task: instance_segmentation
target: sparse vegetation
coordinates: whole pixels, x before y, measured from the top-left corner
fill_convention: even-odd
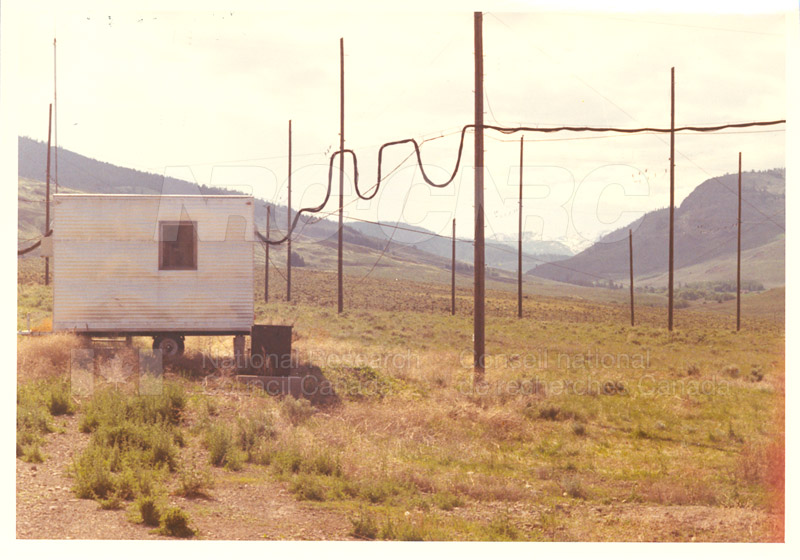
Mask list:
[[[502,292],[488,292],[487,347],[490,353],[486,385],[473,390],[469,358],[471,310],[465,297],[455,318],[446,314],[450,291],[407,281],[368,280],[352,288],[353,303],[342,316],[331,310],[335,295],[322,274],[307,267],[295,272],[297,302],[256,303],[260,320],[295,324],[294,345],[301,363],[316,367],[337,391],[336,404],[324,405],[230,385],[229,380],[168,371],[163,394],[145,397],[100,385],[91,396],[63,398],[63,386],[47,379],[68,372],[70,351],[80,340],[26,341],[21,342],[16,451],[31,460],[47,456],[46,441],[58,431],[72,408],[75,425],[91,438],[73,465],[74,491],[104,507],[127,508],[133,518],[169,536],[191,536],[195,529],[187,514],[202,528],[218,501],[222,504],[234,486],[276,484],[306,508],[341,515],[353,537],[370,540],[627,540],[642,534],[656,540],[770,539],[769,533],[746,535],[725,524],[705,534],[678,514],[684,506],[715,508],[721,518],[737,511],[764,517],[773,508],[770,447],[777,429],[772,415],[783,406],[783,331],[780,319],[748,317],[747,329],[733,333],[730,315],[689,310],[676,315],[677,330],[667,333],[661,307],[637,307],[637,327],[628,327],[626,307],[606,302],[534,295],[525,299],[526,319],[510,321],[516,300]],[[677,516],[667,529],[654,529],[638,512],[665,505]],[[612,505],[622,521],[610,526],[596,510]],[[35,359],[35,347],[53,359]]]
[[[161,516],[159,507],[156,498],[152,496],[143,496],[137,499],[136,504],[142,524],[152,527],[158,527],[160,524]]]
[[[214,479],[212,473],[208,470],[195,467],[191,467],[183,470],[179,474],[179,484],[174,494],[188,498],[210,498],[210,491],[214,485]]]
[[[172,536],[180,538],[191,538],[196,534],[196,530],[190,526],[191,521],[187,513],[177,507],[170,507],[161,515],[160,524],[160,533],[168,536]]]
[[[88,448],[73,462],[72,471],[75,480],[74,491],[78,497],[100,501],[113,499],[132,500],[141,496],[151,496],[164,492],[163,480],[177,468],[179,447],[184,441],[178,424],[185,399],[181,386],[167,383],[161,395],[143,396],[127,394],[120,389],[110,388],[99,391],[86,405],[86,410],[79,424],[81,430],[92,434]]]
[[[54,431],[53,417],[73,413],[74,409],[69,390],[69,385],[58,377],[49,377],[18,386],[17,399],[17,419],[16,456],[27,462],[40,463],[46,458],[40,448],[44,441],[44,436]]]

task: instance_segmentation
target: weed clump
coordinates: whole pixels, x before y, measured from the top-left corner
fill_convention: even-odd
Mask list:
[[[78,497],[95,500],[110,507],[117,500],[130,500],[143,496],[153,496],[163,491],[162,482],[168,473],[177,469],[178,457],[178,446],[183,444],[183,437],[178,426],[185,399],[181,388],[167,383],[162,394],[151,396],[129,395],[117,389],[110,389],[96,393],[86,406],[86,412],[78,424],[81,430],[92,434],[89,446],[74,460],[71,470],[75,481],[73,490]]]
[[[626,390],[624,384],[620,381],[608,381],[603,384],[602,389],[603,394],[608,395],[620,395],[625,394]]]
[[[156,499],[150,496],[139,498],[136,503],[136,508],[141,518],[141,522],[145,525],[152,527],[157,527],[160,525],[161,515]]]
[[[763,380],[764,376],[763,370],[761,365],[757,364],[753,364],[751,368],[750,375],[750,381],[755,382],[759,382]]]
[[[281,403],[280,410],[283,415],[292,425],[296,426],[302,424],[314,414],[315,410],[313,406],[308,400],[302,399],[296,399],[288,395]]]
[[[576,499],[584,499],[588,496],[585,490],[578,479],[574,478],[569,478],[571,479],[566,480],[563,486],[565,494],[570,497]]]
[[[378,533],[379,527],[374,515],[362,508],[358,515],[350,518],[353,528],[351,532],[351,535],[358,538],[370,540],[374,540]]]
[[[191,538],[196,534],[196,530],[190,526],[190,519],[187,513],[178,507],[168,508],[161,516],[160,523],[160,533],[166,536],[172,536],[180,538]]]
[[[403,389],[404,385],[402,381],[386,374],[370,366],[351,367],[345,366],[333,366],[325,369],[324,376],[331,381],[337,392],[352,400],[382,399]]]
[[[456,508],[460,507],[464,505],[464,501],[461,497],[448,492],[442,492],[444,493],[439,493],[434,496],[434,502],[442,511],[451,511]]]
[[[300,499],[314,501],[324,501],[327,497],[327,492],[325,486],[320,482],[318,478],[307,474],[302,474],[293,480],[290,486],[290,491]]]
[[[738,366],[732,364],[725,366],[722,370],[722,374],[732,378],[738,378],[740,375],[740,370]]]
[[[18,387],[17,397],[16,442],[16,456],[25,462],[40,463],[44,461],[44,455],[39,447],[45,442],[43,436],[54,431],[52,424],[53,416],[74,413],[74,408],[69,390],[69,383],[53,377],[37,381],[29,382]]]
[[[238,445],[247,455],[247,460],[251,461],[259,447],[264,441],[273,438],[276,433],[273,423],[272,415],[266,411],[260,411],[256,414],[238,418],[237,423],[237,441]]]
[[[207,469],[201,470],[193,466],[192,468],[182,471],[179,478],[179,485],[174,494],[188,498],[208,498],[210,489],[214,487],[214,481],[212,475]]]
[[[488,540],[493,541],[511,541],[518,540],[519,536],[519,532],[516,527],[512,524],[509,516],[506,514],[494,518],[487,527]]]
[[[209,460],[211,464],[215,466],[228,468],[230,470],[241,470],[244,461],[246,457],[244,452],[240,450],[236,444],[233,432],[225,423],[218,423],[211,427],[204,440],[204,443],[209,452]]]
[[[561,408],[557,406],[551,405],[537,409],[533,407],[527,407],[523,410],[523,414],[530,418],[536,418],[549,421],[577,420],[579,421],[583,419],[581,415],[573,411]]]

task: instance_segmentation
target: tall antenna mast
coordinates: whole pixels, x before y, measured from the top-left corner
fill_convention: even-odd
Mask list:
[[[55,156],[55,189],[57,193],[59,184],[58,177],[58,150],[57,127],[57,68],[56,45],[56,39],[54,35],[53,48],[54,46],[54,104],[54,134]]]

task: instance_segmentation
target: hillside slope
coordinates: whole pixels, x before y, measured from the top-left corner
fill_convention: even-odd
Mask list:
[[[62,148],[58,151],[60,192],[159,194],[246,194],[232,189],[224,189],[195,184],[170,177],[131,169],[96,160]],[[47,144],[24,137],[18,137],[19,217],[18,232],[21,240],[37,237],[41,232],[44,222],[44,185],[46,178]],[[297,239],[316,240],[335,239],[338,231],[338,222],[302,215],[295,234]],[[373,239],[346,225],[343,231],[344,243],[359,245],[382,250],[387,243],[380,239]],[[286,232],[286,206],[272,205],[272,225],[273,237],[282,237]],[[266,201],[260,198],[255,208],[255,223],[263,232],[266,224]],[[55,188],[55,182],[51,177],[51,187]],[[292,212],[293,219],[297,212]]]
[[[529,273],[541,277],[566,282],[589,285],[601,278],[624,280],[629,272],[628,227],[633,230],[634,254],[634,272],[636,277],[654,277],[667,271],[668,253],[669,211],[665,208],[650,212],[629,226],[616,230],[579,254],[556,265],[544,264],[536,267]],[[675,211],[675,268],[680,269],[735,255],[737,246],[737,175],[731,174],[705,181],[692,192]],[[781,169],[759,172],[743,172],[742,246],[744,252],[777,241],[785,232],[785,171]],[[774,250],[763,266],[752,262],[753,280],[760,280],[762,276],[773,278],[783,275],[784,261],[774,262]]]
[[[352,223],[351,227],[372,238],[378,239],[385,243],[390,243],[390,248],[397,249],[402,247],[413,248],[450,261],[452,257],[452,242],[450,238],[440,237],[433,232],[421,227],[401,223],[397,223],[398,229],[391,225],[379,225],[368,223]],[[561,244],[529,240],[523,244],[523,271],[540,264],[564,259],[570,257],[569,249]],[[518,265],[517,245],[487,240],[485,244],[485,260],[487,267],[516,272]],[[456,260],[472,266],[474,259],[474,246],[471,239],[456,239]],[[417,233],[398,228],[405,228],[417,230],[422,233]]]

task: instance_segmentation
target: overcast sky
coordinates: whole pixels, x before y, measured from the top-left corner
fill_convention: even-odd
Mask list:
[[[434,180],[444,180],[454,168],[460,127],[473,121],[473,16],[470,11],[370,13],[241,11],[99,11],[89,8],[58,11],[19,7],[16,13],[4,12],[3,29],[13,26],[17,51],[14,109],[19,134],[46,141],[48,104],[53,100],[53,35],[58,39],[58,145],[99,160],[222,186],[235,186],[283,204],[286,200],[288,119],[292,119],[294,136],[293,208],[317,204],[324,193],[329,152],[339,145],[339,37],[345,38],[346,146],[358,152],[361,190],[375,183],[377,148],[381,143],[404,138],[430,139],[422,148],[426,170]],[[676,125],[700,125],[786,118],[786,15],[780,12],[759,15],[555,12],[523,7],[525,11],[494,11],[484,15],[485,117],[487,124],[518,125],[669,126],[670,68],[676,67]],[[525,134],[525,230],[547,239],[560,239],[576,245],[633,220],[643,212],[668,205],[669,135]],[[348,182],[345,214],[362,218],[405,221],[448,234],[452,217],[459,218],[459,236],[471,237],[473,136],[467,134],[462,171],[448,189],[426,188],[411,156],[386,182],[373,202],[357,202]],[[679,201],[707,178],[736,171],[738,152],[742,150],[745,170],[785,167],[783,125],[744,133],[677,135],[676,186]],[[487,234],[516,234],[519,137],[486,133]],[[386,151],[384,174],[402,162],[412,151],[403,146]]]

